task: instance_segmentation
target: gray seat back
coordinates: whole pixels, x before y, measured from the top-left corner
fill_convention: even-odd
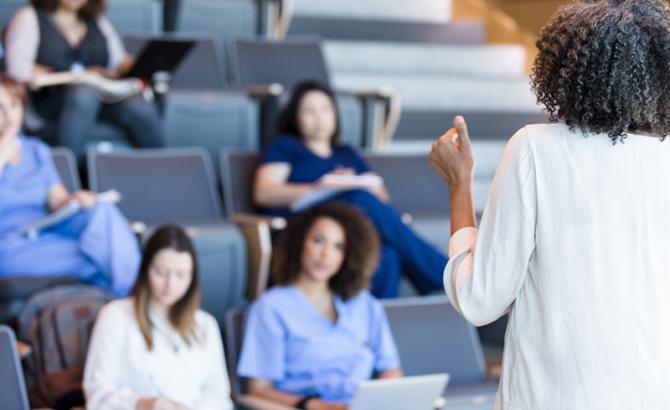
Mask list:
[[[78,172],[76,160],[71,150],[65,147],[57,147],[52,149],[52,155],[54,162],[56,168],[66,189],[71,193],[81,190],[81,183]]]
[[[448,372],[451,376],[450,383],[454,385],[481,383],[486,380],[486,368],[482,348],[475,328],[466,321],[451,305],[445,295],[430,297],[404,298],[383,301],[384,306],[394,338],[398,348],[404,374],[408,376]]]
[[[232,92],[200,92],[174,91],[167,96],[165,104],[164,115],[165,145],[169,147],[200,146],[207,149],[212,158],[217,158],[221,149],[238,150],[257,150],[259,146],[258,113],[258,103],[243,94]]]
[[[256,153],[240,152],[231,152],[223,150],[220,155],[220,164],[221,178],[226,215],[229,217],[236,213],[255,213],[256,208],[253,202],[253,188],[255,171],[257,166],[258,156]]]
[[[0,0],[0,28],[5,29],[8,25],[16,12],[21,8],[27,5],[28,2],[24,0]]]
[[[232,395],[233,399],[242,394],[243,394],[243,383],[237,375],[237,367],[243,343],[244,333],[244,325],[246,309],[230,309],[225,313],[224,326],[224,342],[227,367],[231,388]]]
[[[247,248],[244,237],[237,226],[228,222],[218,222],[214,223],[210,222],[202,224],[190,224],[185,228],[193,242],[198,260],[201,283],[201,308],[211,314],[218,322],[220,327],[223,327],[224,315],[229,308],[244,306],[247,302],[246,298],[248,263]]]
[[[239,36],[253,36],[259,34],[259,11],[257,1],[249,0],[181,0],[177,13],[176,32],[205,32],[214,33],[223,38],[227,38]]]
[[[181,0],[176,15],[176,24],[175,31],[185,33],[207,33],[215,38],[221,64],[227,64],[227,43],[229,39],[236,37],[254,37],[261,34],[262,30],[261,25],[260,2],[253,0]]]
[[[112,24],[117,31],[122,32],[136,32],[159,33],[163,30],[163,0],[107,0],[107,8],[105,16]]]
[[[13,331],[8,326],[0,325],[0,362],[3,366],[0,366],[0,407],[4,410],[29,410],[30,408],[27,396],[26,388],[22,370],[16,345],[16,339]]]
[[[241,86],[258,85],[280,84],[287,88],[291,88],[299,82],[309,79],[318,81],[330,86],[330,77],[322,49],[321,41],[317,38],[297,39],[278,41],[255,39],[236,39],[233,44],[233,74],[235,83]]]
[[[87,163],[90,187],[94,192],[101,192],[112,189],[119,191],[123,198],[118,206],[128,219],[154,222],[169,221],[203,221],[222,218],[221,207],[216,190],[215,177],[210,157],[203,148],[190,148],[125,150],[102,153],[92,150],[88,152]]]
[[[448,219],[450,215],[450,198],[447,185],[432,169],[428,163],[426,154],[366,154],[365,159],[370,165],[373,171],[381,176],[392,198],[392,205],[401,212],[409,213],[415,216],[443,216]]]
[[[195,41],[194,45],[173,73],[170,83],[171,90],[206,91],[222,90],[228,87],[227,75],[224,66],[222,66],[216,41],[213,37],[204,35],[194,35],[175,33],[152,35],[136,33],[123,35],[123,40],[127,50],[132,55],[137,56],[150,40],[163,38],[176,40]]]

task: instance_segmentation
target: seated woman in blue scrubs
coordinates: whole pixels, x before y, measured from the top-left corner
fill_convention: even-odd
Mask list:
[[[359,154],[349,146],[338,143],[339,127],[337,110],[332,91],[317,82],[304,82],[297,85],[286,107],[280,115],[277,126],[279,133],[261,157],[255,180],[254,199],[268,215],[291,217],[288,209],[290,204],[307,193],[327,185],[321,178],[330,174],[346,174],[365,175],[373,172]],[[397,296],[401,272],[405,272],[421,294],[442,289],[442,274],[448,258],[416,235],[401,219],[400,214],[389,205],[389,196],[383,185],[373,190],[353,190],[339,195],[334,198],[357,206],[371,219],[381,238],[382,243],[380,264],[372,280],[372,293],[379,298],[389,298]]]
[[[25,95],[23,88],[7,80],[0,79],[0,278],[16,276],[54,277],[65,276],[77,276],[86,281],[109,288],[119,295],[127,294],[134,282],[140,259],[138,243],[127,222],[114,205],[97,201],[96,194],[84,190],[70,195],[63,185],[54,165],[49,147],[39,140],[20,135]],[[67,204],[71,200],[78,200],[84,210],[43,232],[35,239],[20,234],[18,230]]]
[[[398,354],[382,305],[366,290],[370,274],[376,265],[379,246],[377,236],[369,221],[355,208],[343,203],[331,203],[315,207],[292,219],[279,238],[273,265],[278,285],[259,298],[252,306],[247,315],[244,340],[237,372],[239,376],[247,379],[247,393],[269,400],[301,409],[318,410],[344,410],[360,383],[373,377],[384,378],[402,376]]]

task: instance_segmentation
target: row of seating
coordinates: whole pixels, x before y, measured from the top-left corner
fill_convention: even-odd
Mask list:
[[[413,140],[434,137],[443,131],[452,113],[466,114],[471,122],[474,139],[506,139],[523,124],[546,121],[546,115],[535,112],[515,111],[512,106],[503,111],[473,108],[450,111],[438,104],[432,109],[408,106],[402,114],[399,95],[365,76],[370,72],[367,61],[383,59],[388,62],[389,52],[380,52],[387,48],[371,45],[354,46],[348,42],[325,43],[319,39],[292,39],[279,42],[267,40],[267,32],[256,30],[240,30],[222,34],[217,32],[222,27],[235,26],[223,24],[208,25],[194,17],[192,27],[177,30],[180,24],[173,24],[177,37],[196,41],[196,46],[173,76],[172,90],[165,98],[163,109],[166,147],[198,145],[206,147],[215,158],[219,149],[254,150],[265,145],[284,90],[306,78],[316,79],[324,83],[339,86],[337,97],[341,113],[343,141],[358,147],[379,150],[392,139]],[[161,6],[165,14],[206,16],[202,20],[223,14],[239,19],[246,14],[258,14],[262,8],[271,3],[284,8],[278,1],[227,0],[223,1],[198,0],[166,1]],[[162,31],[126,25],[114,16],[137,15],[126,12],[128,7],[136,3],[123,0],[110,0],[108,15],[124,34],[124,42],[131,53],[137,53],[149,39],[173,35]],[[124,131],[102,126],[92,130],[92,141],[111,141],[117,144],[125,139]],[[2,0],[0,7],[8,11],[25,4],[14,0]],[[417,49],[411,52],[410,62],[421,56],[444,54]],[[353,53],[361,63],[350,66],[351,58],[341,59]],[[384,66],[384,73],[397,64],[397,58]],[[139,3],[156,6],[160,1],[144,0]],[[366,84],[378,84],[377,88],[361,87],[362,78]],[[401,86],[399,90],[405,101],[411,102]],[[244,8],[253,8],[254,12],[244,12]]]
[[[490,408],[497,385],[487,370],[483,350],[475,329],[454,310],[445,296],[409,298],[384,301],[383,305],[399,354],[404,374],[410,376],[449,372],[450,382],[445,393],[448,409],[466,408],[470,410]],[[265,409],[289,409],[285,406],[267,405],[267,401],[247,395],[243,379],[238,378],[236,369],[244,336],[244,325],[246,309],[228,309],[222,327],[225,353],[233,400],[242,408]],[[0,386],[0,401],[10,408],[27,409],[24,378],[20,369],[14,333],[10,328],[0,325],[0,356],[5,365],[0,373],[0,379],[4,381]],[[38,299],[46,297],[47,292],[35,296],[27,306],[22,319],[28,319],[36,313],[31,310],[39,305]],[[85,357],[71,356],[63,366],[84,367]],[[80,285],[60,288],[61,296],[80,292],[84,289]],[[86,345],[91,325],[79,329],[80,343]],[[19,333],[21,341],[32,340],[30,334]],[[101,293],[96,296],[102,304],[108,295]],[[28,331],[27,322],[22,320],[21,332]],[[37,350],[41,346],[32,346]]]
[[[445,396],[450,409],[456,409],[459,404],[470,409],[475,405],[482,409],[491,407],[497,383],[489,377],[481,344],[475,328],[466,321],[450,304],[446,296],[433,296],[429,297],[405,298],[382,301],[400,357],[404,375],[412,376],[447,372],[451,375]],[[226,312],[223,331],[226,357],[233,399],[238,403],[255,409],[264,408],[257,398],[245,394],[245,387],[242,379],[237,377],[236,370],[238,359],[243,342],[245,309],[232,309]]]
[[[210,32],[219,33],[222,39],[229,35],[242,36],[276,36],[277,25],[281,23],[286,16],[285,12],[290,11],[290,6],[284,7],[285,0],[175,0],[107,0],[107,17],[118,30],[124,32],[142,32],[151,33],[174,32]],[[28,3],[23,0],[1,0],[0,5],[0,25],[5,26],[17,10]]]
[[[282,228],[284,220],[260,216],[252,200],[253,176],[257,159],[257,153],[224,151],[220,155],[220,178],[216,176],[212,162],[207,152],[201,148],[187,147],[155,150],[118,150],[106,153],[89,150],[87,162],[90,189],[97,192],[115,189],[121,193],[123,198],[119,208],[141,234],[163,222],[172,221],[185,224],[193,237],[200,256],[203,273],[203,306],[220,318],[226,308],[239,305],[249,298],[254,298],[264,291],[268,282],[271,251],[271,229]],[[432,172],[423,155],[392,155],[370,154],[365,157],[374,169],[383,177],[399,211],[405,214],[406,222],[414,224],[420,233],[443,250],[448,248],[449,195],[445,184]],[[71,152],[63,148],[53,150],[56,163],[67,189],[74,190],[80,187],[75,160]],[[219,193],[219,186],[222,192],[223,202]],[[419,185],[412,181],[423,181]]]

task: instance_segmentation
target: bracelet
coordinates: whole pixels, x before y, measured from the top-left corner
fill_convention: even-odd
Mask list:
[[[300,400],[300,401],[296,403],[295,408],[301,410],[307,410],[307,405],[310,400],[317,399],[321,397],[318,395],[309,395],[304,397]]]

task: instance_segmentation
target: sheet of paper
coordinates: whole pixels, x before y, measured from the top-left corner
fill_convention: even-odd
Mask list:
[[[291,212],[301,212],[315,205],[316,204],[331,198],[343,192],[354,190],[360,188],[344,187],[329,187],[327,188],[318,188],[313,190],[302,196],[292,203],[289,208]]]

